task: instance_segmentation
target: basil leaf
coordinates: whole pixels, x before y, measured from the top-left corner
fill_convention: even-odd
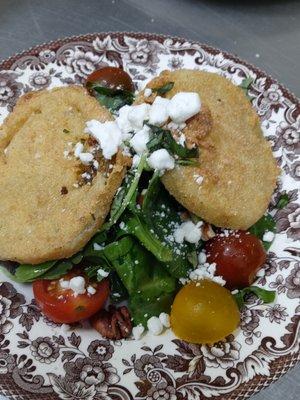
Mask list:
[[[21,282],[30,282],[40,277],[53,267],[57,262],[57,260],[52,260],[54,261],[50,261],[35,265],[27,264],[22,264],[16,269],[15,274],[17,280]]]
[[[88,89],[92,91],[99,103],[107,108],[111,111],[116,111],[125,105],[129,105],[133,103],[134,99],[134,94],[128,91],[119,89],[113,89],[101,86],[96,83],[88,83],[87,85]]]
[[[154,125],[146,124],[151,128],[152,136],[147,145],[148,150],[152,152],[160,148],[164,148],[172,154],[177,156],[181,159],[198,158],[198,148],[189,149],[183,146],[176,142],[172,135],[170,131]]]
[[[252,286],[239,290],[239,292],[238,293],[234,295],[236,301],[240,310],[245,304],[245,296],[248,294],[253,294],[263,301],[266,304],[274,302],[276,294],[276,291],[271,291],[260,288],[256,286]]]
[[[166,94],[168,91],[172,90],[172,89],[174,86],[174,82],[167,82],[167,83],[160,87],[154,88],[153,87],[152,92],[156,92],[157,94],[162,95]]]
[[[281,195],[276,205],[276,206],[278,209],[282,209],[288,204],[290,199],[289,198],[288,194],[285,194]]]
[[[248,229],[248,231],[256,236],[261,239],[266,250],[268,250],[273,242],[269,242],[263,241],[263,237],[265,233],[265,232],[270,231],[274,233],[276,232],[276,222],[270,214],[266,214],[268,215],[265,215],[260,219],[252,226]]]

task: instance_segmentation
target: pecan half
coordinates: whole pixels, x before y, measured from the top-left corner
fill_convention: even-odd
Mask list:
[[[104,337],[108,339],[114,340],[118,340],[129,337],[132,331],[131,316],[126,306],[122,306],[117,308],[113,306],[109,306],[108,311],[104,309],[101,310],[91,318],[91,322],[93,327]]]

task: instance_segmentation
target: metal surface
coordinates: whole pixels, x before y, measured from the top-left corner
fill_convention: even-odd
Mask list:
[[[222,49],[238,55],[261,68],[285,85],[296,95],[300,97],[300,81],[299,76],[300,54],[300,1],[296,0],[242,0],[238,1],[234,0],[0,0],[0,60],[17,52],[37,44],[61,37],[85,33],[105,31],[141,31],[161,33],[193,39]],[[297,400],[300,396],[300,384],[297,376],[300,372],[299,365],[273,385],[252,398],[254,400]]]

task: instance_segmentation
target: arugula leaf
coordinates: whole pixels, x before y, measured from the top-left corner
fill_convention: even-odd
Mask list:
[[[288,194],[284,193],[286,194],[281,195],[276,205],[276,206],[278,209],[282,209],[288,204],[290,199],[289,198]]]
[[[152,152],[161,148],[164,148],[172,154],[178,156],[182,160],[193,158],[198,158],[198,148],[189,149],[183,146],[176,142],[172,135],[170,131],[154,125],[146,124],[151,128],[152,135],[151,139],[148,141],[147,146],[148,150]]]
[[[143,155],[136,170],[135,171],[134,175],[130,175],[124,187],[122,186],[115,198],[112,205],[110,215],[109,221],[104,224],[101,229],[100,232],[110,229],[117,221],[126,209],[132,198],[135,195],[142,172],[146,164],[146,155]]]
[[[174,86],[174,82],[167,82],[167,83],[160,87],[154,88],[153,87],[152,92],[156,92],[157,94],[162,95],[166,94],[168,91],[172,90],[172,89]]]
[[[53,260],[55,261],[49,261],[39,264],[35,265],[27,264],[22,264],[16,269],[15,274],[16,279],[20,282],[30,282],[35,280],[39,278],[52,268],[57,262],[57,260]]]
[[[266,304],[274,302],[276,294],[276,291],[271,291],[260,288],[256,286],[251,286],[240,290],[239,291],[238,293],[234,295],[236,301],[240,309],[244,306],[245,302],[245,295],[249,294],[253,294],[263,301]]]
[[[243,91],[248,99],[251,101],[253,97],[249,96],[248,91],[250,87],[254,81],[254,79],[250,77],[246,78],[245,77],[239,86]]]
[[[248,229],[248,231],[256,236],[261,239],[266,250],[268,250],[273,242],[269,242],[263,241],[263,237],[265,233],[265,232],[270,231],[274,233],[276,232],[276,222],[270,214],[266,214],[268,215],[265,215],[260,219],[252,226]]]
[[[88,89],[93,91],[95,96],[99,103],[107,108],[112,112],[116,111],[125,105],[129,105],[133,103],[134,99],[134,93],[124,90],[117,89],[113,89],[101,86],[97,83],[93,83],[89,82],[87,85]]]

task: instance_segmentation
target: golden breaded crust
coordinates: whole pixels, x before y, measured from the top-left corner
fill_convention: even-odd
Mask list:
[[[104,122],[112,119],[111,114],[86,92],[84,88],[77,86],[70,86],[51,90],[29,93],[20,98],[14,110],[7,118],[0,129],[0,259],[34,264],[54,259],[69,257],[81,249],[100,227],[109,211],[112,200],[123,179],[126,169],[126,159],[119,153],[114,162],[114,166],[108,177],[99,171],[90,185],[86,184],[80,187],[74,187],[78,179],[82,165],[71,153],[70,160],[64,156],[64,151],[72,149],[77,142],[89,136],[84,132],[86,120],[96,119]]]
[[[175,82],[173,89],[167,93],[166,97],[170,98],[180,91],[190,91],[199,93],[202,103],[210,109],[212,120],[212,127],[207,135],[202,135],[199,145],[200,150],[199,167],[177,167],[173,170],[166,172],[162,178],[163,184],[174,197],[189,210],[208,222],[218,226],[236,229],[247,229],[252,225],[263,215],[266,210],[275,187],[279,171],[269,145],[263,136],[258,116],[241,89],[223,77],[211,73],[191,70],[179,70],[171,72],[167,70],[149,83],[148,87],[158,87],[169,81]],[[204,178],[202,184],[198,185],[195,180],[199,174]],[[191,128],[188,123],[187,129]]]

